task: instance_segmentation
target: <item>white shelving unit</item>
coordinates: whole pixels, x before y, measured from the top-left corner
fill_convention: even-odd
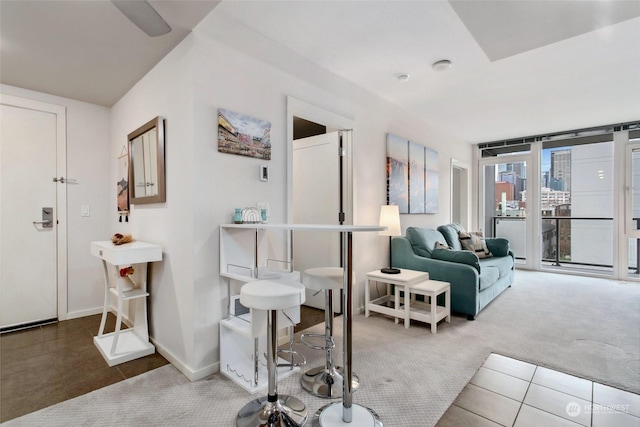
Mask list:
[[[155,347],[149,342],[147,314],[147,270],[148,262],[162,261],[162,250],[160,246],[142,242],[134,242],[116,246],[110,241],[91,242],[91,254],[101,259],[103,263],[105,286],[105,292],[103,312],[98,336],[94,337],[94,343],[108,364],[112,366],[155,353]],[[104,330],[107,316],[110,308],[111,295],[115,295],[117,302],[117,313],[116,328],[114,332],[105,334]],[[123,310],[126,301],[133,305],[132,328],[121,330]],[[131,276],[121,277],[119,273],[121,267],[133,266],[135,271]],[[110,277],[114,277],[114,283],[111,282]]]
[[[220,275],[228,279],[228,294],[231,305],[231,297],[238,294],[241,285],[249,281],[259,279],[280,279],[300,281],[300,274],[292,270],[291,252],[287,250],[287,237],[281,233],[265,233],[264,224],[230,224],[220,226]],[[265,356],[266,351],[267,311],[251,309],[249,313],[237,316],[231,314],[220,322],[220,372],[253,394],[264,389],[268,386],[268,377]],[[291,327],[300,322],[300,307],[297,306],[278,312],[278,323],[279,329]],[[283,379],[299,371],[297,367],[283,367],[278,367],[278,379]],[[287,364],[292,361],[280,358],[279,363]]]

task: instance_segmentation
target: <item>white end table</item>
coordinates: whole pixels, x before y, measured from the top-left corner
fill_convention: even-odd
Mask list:
[[[437,322],[443,319],[450,324],[450,284],[447,282],[432,280],[428,280],[416,284],[410,285],[409,294],[409,301],[405,300],[405,313],[409,311],[409,319],[405,317],[405,327],[412,319],[428,323],[431,325],[431,332],[435,334],[437,330]],[[437,297],[443,293],[445,294],[445,306],[437,306]],[[425,302],[416,301],[415,295],[421,295],[425,297]],[[427,303],[426,297],[430,297],[430,303]],[[408,294],[405,293],[405,299]]]
[[[427,272],[423,272],[404,269],[400,269],[400,274],[391,274],[383,273],[379,270],[374,271],[367,273],[367,282],[365,288],[365,317],[369,317],[371,311],[395,317],[396,324],[400,318],[404,319],[404,324],[405,328],[409,328],[410,318],[410,304],[404,304],[401,308],[400,303],[400,291],[404,292],[405,298],[409,298],[409,287],[418,283],[428,281],[429,276]],[[378,297],[372,301],[370,297],[370,284],[374,282],[386,283],[386,294]],[[395,285],[397,288],[394,295],[391,294],[390,285]],[[392,308],[384,304],[394,300],[394,307]]]

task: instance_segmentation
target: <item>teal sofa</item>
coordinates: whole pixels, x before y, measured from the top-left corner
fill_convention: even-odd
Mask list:
[[[407,228],[405,236],[392,238],[391,246],[393,267],[428,272],[430,279],[449,282],[451,286],[451,312],[466,314],[469,320],[474,320],[480,311],[502,292],[514,282],[515,258],[507,239],[499,238],[484,238],[486,246],[493,256],[480,259],[474,252],[463,250],[457,233],[464,230],[458,223],[439,226],[437,229],[411,227]]]

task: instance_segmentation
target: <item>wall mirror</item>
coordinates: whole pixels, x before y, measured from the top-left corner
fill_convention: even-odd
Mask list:
[[[165,176],[165,157],[164,142],[165,131],[164,126],[166,121],[161,117],[156,117],[128,135],[129,169],[129,195],[131,204],[157,203],[166,201]]]

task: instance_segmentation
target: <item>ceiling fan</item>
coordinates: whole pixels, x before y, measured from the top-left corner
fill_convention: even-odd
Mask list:
[[[171,28],[155,9],[145,0],[110,0],[125,16],[150,37],[154,37],[166,34],[170,32]]]

